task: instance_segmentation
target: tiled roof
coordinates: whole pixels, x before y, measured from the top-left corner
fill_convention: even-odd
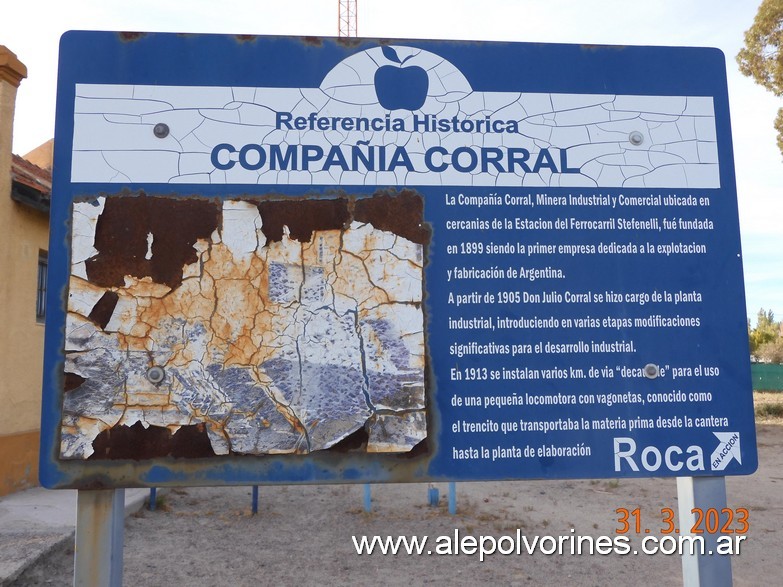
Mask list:
[[[19,156],[14,154],[12,157],[11,176],[13,182],[26,186],[35,190],[48,199],[51,195],[52,179],[51,172],[39,167]]]

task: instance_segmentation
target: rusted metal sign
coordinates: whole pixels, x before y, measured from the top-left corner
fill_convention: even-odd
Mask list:
[[[716,51],[698,49],[620,48],[448,42],[351,40],[74,32],[63,36],[58,97],[41,463],[42,482],[51,487],[118,487],[158,485],[745,473],[756,467],[739,245],[723,63]]]

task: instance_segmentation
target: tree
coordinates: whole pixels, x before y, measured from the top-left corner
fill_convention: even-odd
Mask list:
[[[779,338],[780,328],[780,324],[774,321],[774,314],[772,310],[764,310],[763,308],[758,311],[757,318],[756,327],[749,330],[750,351],[752,355],[760,356],[759,354],[762,347],[769,343],[773,343]]]
[[[783,338],[779,337],[772,341],[766,342],[759,346],[756,352],[756,356],[761,360],[765,362],[778,364],[783,363]]]
[[[745,75],[753,78],[756,82],[772,92],[777,96],[783,95],[783,54],[781,50],[783,46],[783,0],[763,0],[752,25],[745,33],[745,47],[736,55],[740,71]],[[774,125],[778,133],[777,142],[779,148],[783,154],[783,107],[778,112]]]

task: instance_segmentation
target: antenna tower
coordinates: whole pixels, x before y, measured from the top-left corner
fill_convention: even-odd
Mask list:
[[[357,37],[357,0],[338,0],[338,38]]]

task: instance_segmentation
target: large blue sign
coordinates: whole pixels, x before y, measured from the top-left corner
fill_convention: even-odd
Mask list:
[[[712,49],[333,39],[71,32],[62,37],[56,128],[41,462],[42,483],[51,487],[708,475],[749,474],[757,464],[735,183],[723,55]]]

